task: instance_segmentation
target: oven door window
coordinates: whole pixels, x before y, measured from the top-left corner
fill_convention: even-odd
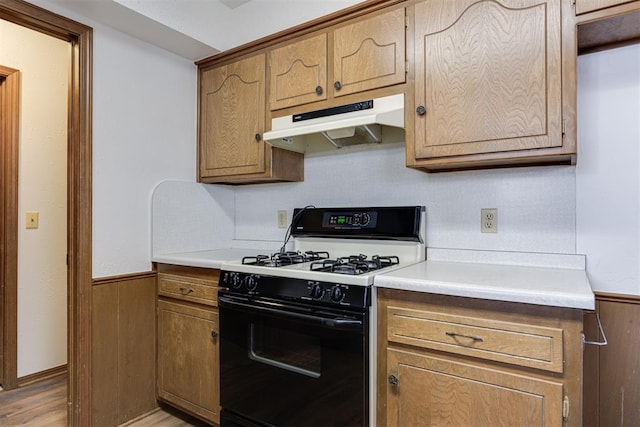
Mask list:
[[[255,361],[314,378],[321,377],[321,343],[317,337],[257,323],[251,323],[249,333],[249,346],[248,357]]]

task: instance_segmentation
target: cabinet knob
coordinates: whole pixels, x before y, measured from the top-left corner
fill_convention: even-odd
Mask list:
[[[193,292],[194,292],[194,290],[190,288],[180,287],[181,294],[186,296],[187,295]]]
[[[426,108],[423,106],[421,105],[416,108],[416,110],[417,114],[421,116],[425,115],[426,113]]]
[[[335,83],[334,81],[334,86],[335,90],[340,90],[342,86],[341,87],[341,83],[340,81],[336,81]]]
[[[212,330],[211,333],[211,337],[215,339],[218,337],[218,333],[216,331]]]
[[[390,375],[388,378],[389,385],[390,384],[394,386],[398,385],[399,381],[399,379],[394,375]]]
[[[255,136],[255,138],[256,142],[260,142],[262,138],[260,133],[256,133]]]
[[[317,86],[315,89],[315,91],[317,95],[321,95],[323,92],[323,88],[321,86]]]

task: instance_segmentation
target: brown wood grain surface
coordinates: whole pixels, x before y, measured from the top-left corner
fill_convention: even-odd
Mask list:
[[[405,82],[405,8],[397,8],[396,9],[347,25],[336,28],[333,32],[333,79],[329,83],[330,90],[334,96],[344,96],[350,94]],[[336,82],[340,84],[339,89],[334,86]]]
[[[265,128],[265,54],[259,54],[236,62],[202,71],[200,82],[201,87],[200,102],[200,176],[205,177],[213,177],[219,175],[235,175],[265,172],[265,144],[262,139],[256,140],[256,134],[262,138]]]
[[[92,420],[94,426],[109,426],[118,425],[135,418],[157,407],[155,396],[155,349],[156,345],[155,332],[155,312],[156,284],[155,276],[142,273],[139,279],[131,276],[124,280],[93,287],[93,354],[94,368],[92,374],[92,383],[94,384]]]
[[[577,427],[582,425],[581,392],[582,382],[582,311],[569,309],[419,293],[415,292],[378,289],[378,296],[378,423],[384,425],[517,425],[516,416],[521,424],[528,419],[526,425],[563,425],[563,402],[566,396],[569,411],[564,425]],[[561,330],[561,335],[555,339],[562,341],[562,372],[545,371],[525,364],[506,363],[469,350],[475,350],[460,346],[436,347],[432,345],[422,346],[408,340],[392,338],[394,331],[392,315],[418,312],[439,313],[444,316],[433,321],[447,319],[449,323],[475,323],[483,327],[503,325],[503,330],[518,330],[524,334],[527,327],[534,327],[528,331],[535,336],[542,331]],[[388,375],[400,375],[398,387],[390,385]],[[416,335],[408,330],[395,330],[397,335],[408,336]],[[429,337],[429,331],[420,330],[419,335]],[[401,386],[407,382],[409,376],[409,392]],[[450,405],[449,396],[457,403],[455,407]],[[406,406],[409,419],[402,418]],[[445,415],[437,408],[448,408]],[[443,394],[436,393],[434,387],[438,387]],[[528,418],[530,414],[539,414],[533,419]],[[400,356],[393,360],[392,352]],[[414,385],[413,375],[419,378]],[[461,412],[454,412],[459,405]],[[459,320],[451,322],[457,316]],[[472,322],[467,319],[479,319]]]
[[[638,385],[640,381],[638,367],[640,363],[640,335],[637,331],[640,327],[640,296],[613,294],[596,292],[596,300],[597,308],[608,343],[606,346],[585,345],[584,379],[584,425],[589,427],[628,426],[640,425],[640,390]],[[599,332],[595,315],[591,313],[585,315],[585,329],[586,339],[590,341],[602,341],[603,337]]]
[[[416,117],[416,154],[418,158],[443,157],[562,146],[561,127],[561,24],[559,0],[544,2],[485,2],[470,0],[453,1],[429,1],[416,4],[415,19],[416,82],[415,103],[426,107],[426,114]]]
[[[18,165],[19,145],[20,71],[0,65],[0,110],[4,113],[0,122],[0,169],[2,173],[0,177],[0,235],[3,240],[0,255],[0,312],[0,384],[6,389],[11,389],[17,387],[17,323],[18,263]]]
[[[268,55],[268,64],[270,83],[269,109],[273,110],[327,99],[328,90],[327,83],[327,33],[322,33],[315,36],[297,41],[270,51]],[[318,87],[320,93],[316,93]]]

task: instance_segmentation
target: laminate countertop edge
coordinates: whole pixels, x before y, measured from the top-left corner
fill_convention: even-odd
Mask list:
[[[151,261],[153,262],[176,265],[207,268],[220,269],[223,264],[230,262],[241,261],[244,256],[254,256],[258,253],[272,253],[263,249],[239,248],[223,248],[221,249],[216,249],[199,251],[163,254],[157,254],[152,256]]]
[[[581,269],[539,267],[448,261],[427,261],[419,263],[387,273],[375,275],[374,286],[378,287],[464,297],[587,310],[595,310],[595,298],[585,271]]]

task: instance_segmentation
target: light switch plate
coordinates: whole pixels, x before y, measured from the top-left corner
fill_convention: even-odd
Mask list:
[[[30,212],[26,212],[25,225],[26,229],[37,229],[39,226],[39,212],[38,212],[28,211]]]

